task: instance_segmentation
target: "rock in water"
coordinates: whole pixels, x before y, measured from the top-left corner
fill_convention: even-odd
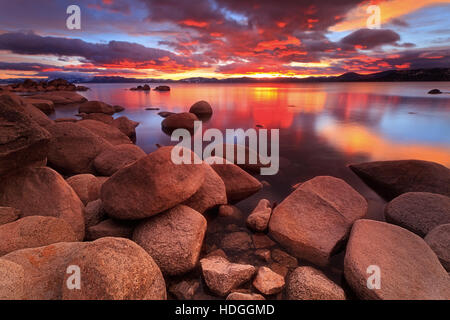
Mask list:
[[[114,119],[111,115],[109,115],[101,113],[91,113],[87,114],[85,113],[81,113],[75,116],[81,117],[84,120],[94,120],[102,122],[106,124],[110,125],[113,123]]]
[[[350,168],[370,186],[381,195],[390,200],[404,193],[411,192],[425,192],[436,193],[450,196],[450,170],[444,166],[433,162],[418,160],[400,160],[396,161],[380,161],[350,165]]]
[[[270,202],[266,199],[261,199],[255,209],[251,213],[248,217],[246,223],[249,228],[256,232],[262,232],[267,229],[271,214],[272,210]]]
[[[82,120],[77,122],[77,125],[81,126],[89,130],[95,134],[101,137],[113,145],[132,144],[132,141],[122,132],[117,128],[112,125],[108,125],[102,122],[94,120]]]
[[[225,186],[223,181],[220,177],[209,165],[205,163],[204,165],[205,171],[205,179],[202,185],[196,193],[186,201],[183,203],[186,205],[201,213],[203,213],[207,210],[217,206],[227,204],[227,198]]]
[[[0,300],[22,300],[25,294],[24,291],[25,276],[23,268],[19,264],[0,258]]]
[[[345,300],[346,296],[342,288],[329,279],[320,271],[312,267],[307,266],[303,266],[295,269],[291,274],[288,280],[287,287],[287,298],[290,300]]]
[[[20,211],[14,208],[8,207],[0,207],[0,226],[14,221],[18,219],[19,217]]]
[[[284,277],[274,272],[270,268],[264,267],[259,268],[256,276],[253,282],[253,286],[257,289],[262,293],[268,295],[279,293],[283,289],[285,284]]]
[[[428,94],[441,94],[442,92],[438,89],[433,89],[429,91]]]
[[[93,160],[104,150],[112,147],[112,145],[104,139],[76,123],[66,122],[60,122],[47,128],[52,135],[49,149],[48,160],[51,166],[56,168],[60,172],[68,174],[95,173],[93,165]]]
[[[103,182],[95,176],[91,174],[81,174],[70,177],[66,181],[73,189],[76,192],[80,199],[85,205],[90,202],[96,200],[100,198],[100,190]]]
[[[42,163],[46,158],[49,150],[50,134],[43,128],[25,114],[19,111],[19,106],[15,106],[20,102],[11,96],[6,94],[0,96],[0,175],[8,173],[22,167],[30,166]]]
[[[154,88],[154,90],[159,91],[170,91],[170,87],[165,85],[160,85],[162,86],[158,86]]]
[[[422,238],[407,230],[397,226],[383,222],[362,219],[355,222],[352,229],[346,252],[344,263],[344,273],[347,281],[360,298],[365,299],[409,300],[424,299],[450,299],[450,278],[434,253]],[[377,285],[372,276],[377,274],[367,269],[371,266],[379,267],[380,274],[380,289],[369,289],[367,284]]]
[[[94,160],[94,166],[96,170],[101,174],[106,176],[110,176],[122,168],[129,165],[138,160],[146,156],[146,153],[139,147],[133,144],[121,144],[123,145],[112,146],[114,147],[105,150],[97,156]]]
[[[185,112],[183,113],[179,113],[171,115],[164,119],[161,124],[164,132],[170,133],[175,130],[178,129],[185,129],[193,133],[194,127],[194,122],[199,120],[196,115],[192,113]]]
[[[426,236],[424,240],[431,248],[435,252],[444,268],[450,273],[450,224],[444,224],[435,228],[429,232]]]
[[[53,217],[37,216],[29,216],[10,223],[6,224],[0,226],[0,256],[19,249],[39,247],[59,242],[68,242],[77,241],[77,237],[69,224],[63,219]]]
[[[185,273],[193,269],[197,265],[207,226],[206,219],[198,212],[184,205],[179,205],[161,214],[146,220],[136,227],[133,236],[133,240],[143,248],[153,257],[163,273],[170,275],[177,275]]]
[[[203,100],[202,100],[195,103],[190,107],[189,112],[194,114],[198,117],[201,118],[205,116],[211,115],[213,112],[213,111],[210,104],[207,102]]]
[[[31,104],[43,112],[48,115],[54,112],[55,112],[54,104],[52,101],[48,100],[37,99],[29,98],[24,98],[25,102]]]
[[[225,184],[227,196],[228,201],[232,203],[240,201],[252,195],[262,189],[262,184],[255,178],[236,165],[229,162],[222,158],[214,157],[206,159],[206,162],[210,163],[212,168],[216,171],[217,174],[221,177]]]
[[[237,288],[244,283],[250,280],[254,275],[256,270],[254,266],[248,265],[230,263],[227,259],[219,256],[212,256],[200,260],[203,276],[209,289],[219,296],[227,296],[232,290]]]
[[[139,124],[139,122],[133,121],[129,119],[125,116],[120,117],[113,120],[112,125],[118,129],[129,138],[132,142],[136,143],[136,128]]]
[[[411,192],[400,195],[387,204],[385,208],[385,213],[386,221],[398,225],[415,233],[422,237],[436,227],[443,224],[450,223],[450,198],[443,195],[423,192]]]
[[[338,250],[341,244],[347,237],[353,222],[366,214],[367,208],[367,200],[341,179],[327,176],[318,176],[304,183],[293,192],[274,209],[269,224],[270,235],[278,242],[295,256],[301,259],[306,259],[320,266],[328,265],[331,255]]]
[[[101,199],[106,212],[113,218],[122,219],[140,219],[152,216],[173,207],[178,204],[183,202],[192,196],[200,188],[204,181],[205,174],[203,165],[191,164],[174,164],[171,159],[171,155],[172,147],[162,147],[145,157],[140,159],[129,166],[119,170],[103,184],[101,191]]]
[[[77,195],[65,180],[55,171],[45,166],[40,168],[26,168],[7,176],[3,177],[0,181],[0,205],[10,206],[19,209],[22,217],[37,215],[57,217],[66,220],[75,232],[78,240],[84,239],[84,229],[83,204]]]
[[[90,101],[83,103],[79,108],[79,113],[88,113],[86,114],[93,113],[102,113],[111,115],[115,113],[115,109],[112,106],[100,101]]]

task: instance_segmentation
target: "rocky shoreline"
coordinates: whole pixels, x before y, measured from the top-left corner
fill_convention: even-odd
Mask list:
[[[304,300],[386,299],[450,299],[450,169],[436,163],[416,160],[387,161],[356,164],[350,167],[360,178],[388,201],[385,210],[385,222],[366,219],[367,200],[343,180],[328,176],[320,176],[301,183],[278,205],[261,197],[252,212],[243,212],[234,204],[259,192],[266,187],[251,165],[219,164],[174,164],[170,158],[171,147],[163,146],[148,155],[135,144],[137,123],[124,116],[113,116],[125,109],[98,101],[88,101],[67,83],[33,83],[27,82],[18,86],[0,86],[0,299],[212,299],[245,300],[281,299]],[[162,128],[165,132],[180,128],[192,129],[193,121],[211,117],[214,109],[205,101],[199,101],[186,112],[177,114],[163,113]],[[77,104],[79,113],[72,118],[51,120],[47,115],[64,104]],[[67,287],[69,266],[78,266],[81,274],[81,290]],[[376,265],[381,271],[381,288],[368,287],[368,267]],[[338,254],[344,254],[342,266],[334,267],[331,260]],[[20,96],[15,92],[26,92],[34,95]]]

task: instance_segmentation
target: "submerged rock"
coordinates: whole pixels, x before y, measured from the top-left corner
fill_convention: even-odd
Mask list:
[[[183,203],[186,205],[201,213],[203,213],[207,210],[217,206],[227,204],[227,198],[225,186],[223,181],[220,177],[209,165],[205,163],[204,165],[205,173],[205,177],[204,181],[202,185],[195,194]]]
[[[209,158],[205,161],[211,164],[211,166],[222,179],[225,184],[228,202],[232,203],[237,202],[246,198],[252,195],[262,189],[262,184],[255,178],[237,166],[229,162],[222,158],[214,157],[213,158]]]
[[[344,272],[346,280],[359,297],[363,299],[411,300],[422,299],[445,299],[450,299],[450,277],[440,263],[435,254],[422,238],[407,230],[397,226],[383,222],[362,219],[355,222],[352,229],[346,252],[344,263]],[[381,284],[379,289],[374,290],[368,288],[368,282],[375,284],[369,277],[375,272],[367,270],[371,266],[379,267]]]
[[[66,220],[72,228],[77,236],[78,241],[83,239],[85,230],[83,212],[84,206],[80,199],[67,182],[55,171],[47,167],[29,168],[23,169],[13,174],[3,177],[0,181],[0,205],[13,207],[19,209],[22,217],[32,216],[36,215],[57,217]]]
[[[288,278],[286,293],[289,300],[345,300],[346,296],[342,288],[326,277],[321,271],[309,266],[303,266],[295,269]]]
[[[208,287],[211,291],[220,296],[227,296],[232,290],[237,288],[244,283],[248,281],[252,278],[256,271],[255,266],[231,263],[226,259],[219,256],[212,256],[200,260],[203,276]]]
[[[270,202],[266,199],[261,199],[255,208],[248,217],[246,221],[248,227],[252,230],[256,232],[262,232],[267,229],[271,214],[272,210]]]
[[[308,260],[320,266],[328,265],[331,255],[337,251],[342,243],[347,237],[353,222],[366,214],[367,208],[367,201],[350,186],[341,179],[327,176],[318,176],[304,183],[294,191],[274,209],[270,220],[269,227],[271,237],[298,258]]]
[[[284,277],[274,272],[270,268],[264,267],[259,268],[255,278],[252,285],[262,293],[266,295],[270,295],[278,293],[283,289],[285,284]]]
[[[443,267],[450,273],[450,224],[444,224],[435,228],[428,233],[424,239],[425,241],[431,248],[435,253],[439,259]]]
[[[364,181],[378,193],[390,200],[404,193],[411,192],[425,192],[436,193],[450,196],[450,170],[444,166],[433,162],[418,160],[398,160],[396,161],[382,161],[372,162],[350,165],[350,168]]]
[[[171,159],[171,155],[172,147],[162,147],[154,152],[126,167],[119,170],[103,184],[101,191],[101,198],[104,208],[110,217],[120,219],[140,219],[152,216],[175,206],[176,205],[185,201],[195,194],[204,182],[205,175],[203,165],[189,164],[174,164]]]
[[[77,237],[69,224],[63,219],[53,217],[37,216],[28,216],[13,222],[2,225],[0,225],[0,256],[21,249],[38,247],[60,242],[68,242],[77,241]]]
[[[443,195],[423,192],[408,192],[410,193],[405,193],[394,199],[385,206],[385,213],[386,221],[398,225],[411,231],[423,237],[429,232],[436,227],[443,224],[450,223],[450,198]]]
[[[133,144],[124,144],[120,145],[117,145],[105,150],[97,156],[94,160],[94,166],[96,170],[101,174],[107,176],[111,176],[116,172],[121,169],[146,156],[146,153],[139,147]]]
[[[206,219],[198,212],[184,205],[179,205],[167,211],[144,221],[134,229],[133,240],[142,247],[153,257],[163,273],[170,275],[177,275],[185,273],[193,269],[197,265],[206,230]]]

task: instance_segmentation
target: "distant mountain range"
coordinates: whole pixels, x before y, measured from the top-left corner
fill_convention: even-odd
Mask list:
[[[287,78],[252,78],[248,77],[230,78],[223,79],[196,77],[178,80],[160,79],[143,79],[129,78],[117,76],[96,76],[90,79],[74,78],[64,78],[73,83],[271,83],[275,82],[280,83],[339,82],[388,82],[411,81],[450,81],[450,68],[434,68],[432,69],[398,70],[391,70],[369,74],[361,74],[350,72],[338,76],[324,77],[319,77],[297,78],[293,77]],[[0,80],[1,83],[19,82],[25,80],[25,79],[14,79]],[[38,81],[43,79],[32,79]]]

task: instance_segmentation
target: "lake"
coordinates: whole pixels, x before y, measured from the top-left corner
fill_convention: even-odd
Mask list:
[[[127,109],[114,117],[125,116],[140,123],[137,129],[137,144],[147,152],[156,151],[156,144],[166,145],[175,144],[161,129],[162,118],[154,111],[144,110],[149,107],[156,107],[163,111],[179,112],[188,111],[190,106],[198,100],[207,100],[214,110],[213,117],[203,125],[204,129],[217,128],[221,130],[237,128],[249,129],[260,125],[268,129],[280,129],[280,172],[273,176],[257,176],[268,183],[261,191],[237,205],[247,215],[262,197],[278,203],[293,191],[293,185],[319,175],[329,175],[341,178],[351,185],[367,199],[369,204],[368,218],[383,220],[385,201],[364,184],[347,166],[352,163],[381,160],[418,159],[434,161],[450,167],[450,94],[428,95],[429,89],[438,88],[442,91],[450,91],[450,82],[433,83],[409,82],[405,83],[330,83],[308,84],[170,84],[171,92],[152,91],[148,92],[127,90],[139,84],[87,84],[92,90],[80,93],[90,100],[99,100],[110,104],[123,106]],[[209,226],[206,240],[209,246],[219,242],[222,233]],[[58,108],[52,118],[69,117],[77,113],[77,107]],[[342,260],[341,254],[336,260],[337,271],[329,275],[339,282]],[[234,257],[239,260],[249,261],[249,257]],[[244,218],[239,225],[245,229]]]

